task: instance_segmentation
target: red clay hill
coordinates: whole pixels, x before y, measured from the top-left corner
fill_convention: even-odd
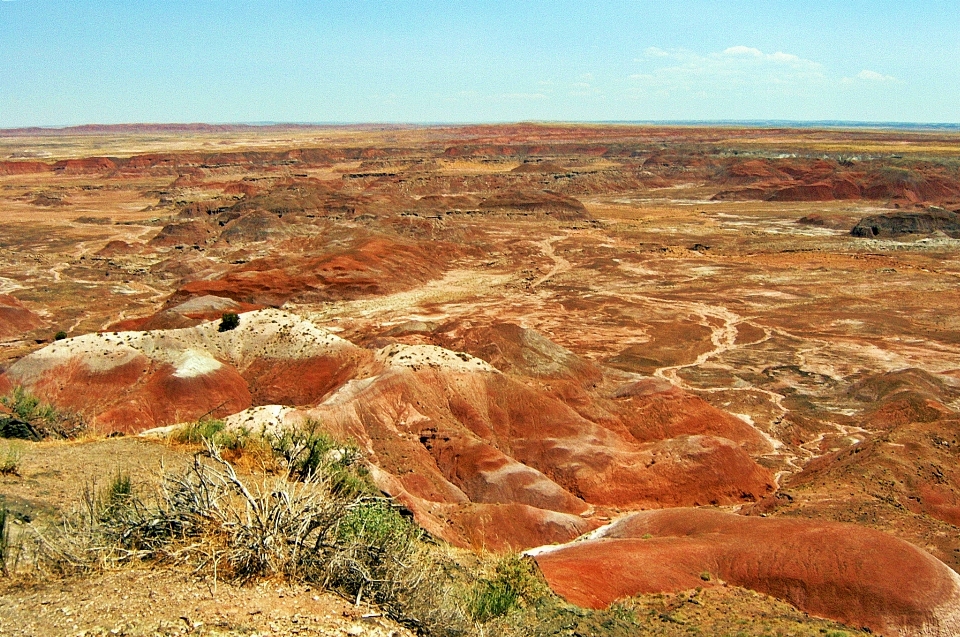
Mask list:
[[[717,586],[723,582],[756,590],[788,601],[803,610],[892,637],[903,635],[955,635],[960,629],[960,576],[927,553],[889,535],[854,525],[810,520],[749,518],[711,510],[672,509],[634,514],[594,534],[591,539],[537,554],[536,560],[552,589],[568,600],[583,607],[604,608],[619,598],[637,594],[685,590],[700,586]]]
[[[647,392],[631,392],[629,386],[608,395],[598,370],[537,333],[501,323],[465,339],[475,344],[495,332],[502,356],[490,356],[511,372],[507,374],[480,358],[432,345],[392,344],[375,351],[360,348],[306,320],[274,309],[243,314],[238,329],[220,333],[217,321],[178,330],[90,334],[60,341],[19,360],[0,377],[0,391],[19,385],[63,408],[78,412],[97,430],[130,432],[187,421],[211,414],[251,428],[292,426],[313,418],[340,437],[356,440],[368,453],[382,487],[408,505],[428,529],[456,544],[520,549],[555,541],[567,541],[599,524],[593,510],[755,502],[773,491],[772,475],[750,456],[770,449],[748,424],[678,390],[655,385]],[[537,376],[577,385],[576,409],[563,399],[572,392],[538,387]],[[509,357],[527,364],[506,364]]]

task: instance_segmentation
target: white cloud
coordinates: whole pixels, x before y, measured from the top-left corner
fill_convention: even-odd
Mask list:
[[[703,55],[684,49],[665,50],[653,47],[647,49],[644,54],[642,71],[630,76],[634,83],[634,90],[638,92],[679,93],[696,92],[703,95],[720,94],[746,89],[783,90],[794,88],[798,90],[824,83],[827,79],[823,66],[817,62],[784,52],[766,53],[756,48],[739,45],[724,50]]]
[[[644,52],[645,56],[654,58],[661,57],[669,57],[670,53],[664,50],[657,47],[648,47]]]
[[[861,80],[872,82],[888,82],[897,80],[892,76],[886,75],[873,71],[865,69],[858,73],[856,77]]]
[[[532,100],[541,100],[548,99],[548,96],[542,93],[532,93],[517,92],[513,93],[508,93],[499,95],[500,99],[525,101]]]
[[[723,51],[723,55],[732,56],[763,57],[764,54],[759,49],[743,46],[734,46]]]

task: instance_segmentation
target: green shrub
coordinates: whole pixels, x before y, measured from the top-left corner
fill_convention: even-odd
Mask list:
[[[378,552],[386,552],[389,547],[402,546],[414,540],[422,539],[422,531],[413,522],[402,516],[389,500],[383,499],[363,501],[348,510],[338,525],[336,539],[339,544],[361,543],[374,548]]]
[[[66,332],[61,330],[61,331],[56,332],[54,339],[57,341],[63,340],[67,338],[67,334]]]
[[[218,331],[223,332],[234,330],[239,326],[239,315],[235,313],[224,313],[222,316]]]
[[[60,412],[51,405],[41,401],[18,385],[7,395],[0,397],[0,402],[13,413],[5,416],[0,415],[0,438],[17,438],[36,441],[49,436],[65,438],[79,433],[84,425],[78,415]]]
[[[280,432],[266,435],[275,456],[283,463],[288,474],[293,479],[303,481],[307,480],[316,473],[321,472],[329,479],[333,492],[340,497],[352,497],[360,495],[379,495],[379,491],[370,482],[367,469],[362,462],[362,454],[355,444],[341,442],[320,429],[320,423],[309,419],[302,427],[285,429]]]

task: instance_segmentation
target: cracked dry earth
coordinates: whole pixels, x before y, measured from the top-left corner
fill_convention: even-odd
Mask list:
[[[364,442],[384,488],[413,509],[427,529],[462,545],[500,541],[517,549],[564,540],[640,508],[715,506],[731,514],[850,524],[885,533],[918,547],[955,571],[960,569],[960,473],[956,472],[960,399],[960,234],[951,220],[960,206],[960,137],[942,133],[515,126],[448,129],[247,131],[217,133],[224,153],[209,153],[210,135],[185,138],[170,134],[0,138],[0,152],[50,152],[49,162],[0,162],[0,361],[0,384],[26,384],[62,407],[80,411],[103,433],[167,425],[209,413],[243,419],[249,406],[270,414],[321,414],[338,432]],[[278,307],[294,323],[344,339],[339,350],[284,369],[281,355],[210,346],[204,391],[219,396],[211,405],[176,384],[180,354],[141,349],[135,364],[112,376],[83,377],[84,361],[57,358],[48,347],[58,329],[73,337],[108,331],[192,328],[229,311],[246,312]],[[618,459],[648,452],[687,471],[657,478],[658,502],[632,492]],[[441,365],[395,366],[388,352],[422,346],[448,349],[483,361],[470,373]],[[737,455],[743,482],[725,464],[717,486],[703,481],[709,450]],[[41,375],[52,368],[100,388],[109,406]],[[861,218],[886,219],[869,239],[850,235]],[[519,527],[507,540],[488,531],[506,519]],[[144,396],[162,396],[167,410],[133,406]],[[496,482],[508,474],[528,476],[530,484]],[[917,219],[942,226],[902,232]],[[562,494],[550,505],[529,494]]]

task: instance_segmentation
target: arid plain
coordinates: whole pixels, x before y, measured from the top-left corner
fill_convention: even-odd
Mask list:
[[[22,469],[0,483],[5,504],[23,520],[54,515],[84,476],[49,466],[66,445],[103,475],[114,470],[115,454],[84,452],[85,446],[119,444],[111,438],[213,417],[254,431],[317,421],[338,438],[357,442],[374,481],[436,539],[466,551],[531,551],[552,590],[575,605],[602,608],[623,597],[744,588],[793,605],[801,611],[886,635],[949,635],[960,629],[960,312],[960,134],[933,131],[518,124],[462,127],[122,127],[5,131],[0,138],[0,392],[23,389],[83,423],[82,441],[26,443]],[[239,328],[221,333],[216,326],[226,311],[241,314]],[[593,538],[556,548],[592,531]]]

